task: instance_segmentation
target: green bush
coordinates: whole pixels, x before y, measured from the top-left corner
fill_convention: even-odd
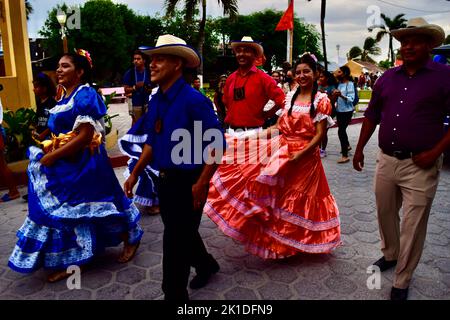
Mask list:
[[[34,110],[30,108],[21,108],[15,111],[7,110],[3,112],[3,123],[6,133],[6,139],[5,143],[6,147],[6,158],[7,162],[12,162],[26,159],[26,152],[28,147],[35,144],[32,138],[32,132],[35,128],[36,118],[36,114]]]

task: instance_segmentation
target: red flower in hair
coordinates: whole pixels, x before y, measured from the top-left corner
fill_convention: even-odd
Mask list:
[[[93,66],[93,64],[92,59],[89,52],[87,50],[81,49],[77,49],[76,52],[78,54],[85,57],[88,61],[90,65],[91,69]]]

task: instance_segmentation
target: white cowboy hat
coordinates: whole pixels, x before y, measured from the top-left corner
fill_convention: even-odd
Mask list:
[[[165,54],[178,56],[183,58],[186,62],[186,68],[195,68],[199,66],[201,61],[201,57],[192,47],[188,46],[184,40],[169,34],[158,36],[158,38],[155,47],[147,47],[143,46],[139,48],[142,52],[149,55],[156,54]]]
[[[237,47],[243,46],[250,47],[254,49],[256,53],[256,57],[260,57],[263,55],[264,51],[264,50],[261,44],[257,42],[255,42],[252,38],[248,36],[244,36],[241,40],[242,41],[232,41],[231,46],[234,51]]]
[[[396,29],[391,31],[392,36],[398,40],[401,41],[402,38],[407,35],[411,35],[420,34],[429,36],[432,40],[431,39],[431,44],[433,48],[438,46],[444,42],[445,36],[445,32],[440,26],[432,24],[427,23],[424,19],[419,17],[420,18],[414,18],[410,19],[407,23],[407,27],[405,28]]]

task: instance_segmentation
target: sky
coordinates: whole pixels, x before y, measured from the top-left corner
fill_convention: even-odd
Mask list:
[[[405,14],[406,19],[417,17],[422,17],[430,23],[437,24],[443,28],[447,35],[450,34],[450,1],[445,0],[327,0],[325,25],[328,60],[335,62],[344,61],[347,52],[355,45],[362,47],[366,36],[376,36],[376,31],[370,32],[366,28],[379,18],[378,11],[392,18],[401,13]],[[65,1],[59,0],[30,0],[34,10],[30,17],[28,24],[28,33],[30,38],[39,37],[38,32],[42,27],[51,9]],[[320,11],[321,1],[294,0],[294,8],[296,16],[315,26],[320,33]],[[287,9],[288,0],[238,0],[239,14],[246,14],[267,9],[273,9],[283,11]],[[164,0],[112,0],[117,3],[125,3],[138,14],[154,15],[158,12],[162,14],[164,10]],[[214,17],[222,16],[222,9],[218,5],[216,0],[207,0],[207,14]],[[388,59],[388,40],[386,36],[379,44],[382,50],[381,55],[373,58],[378,61]],[[84,0],[66,0],[65,3],[69,5],[84,4]],[[401,45],[394,40],[394,50]],[[156,39],[149,39],[150,46],[154,43]]]

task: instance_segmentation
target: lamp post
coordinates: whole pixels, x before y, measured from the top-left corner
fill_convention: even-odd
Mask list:
[[[61,34],[63,42],[63,47],[64,53],[68,53],[68,47],[66,30],[65,25],[67,20],[67,16],[63,11],[59,11],[56,16],[58,21],[61,26]]]

